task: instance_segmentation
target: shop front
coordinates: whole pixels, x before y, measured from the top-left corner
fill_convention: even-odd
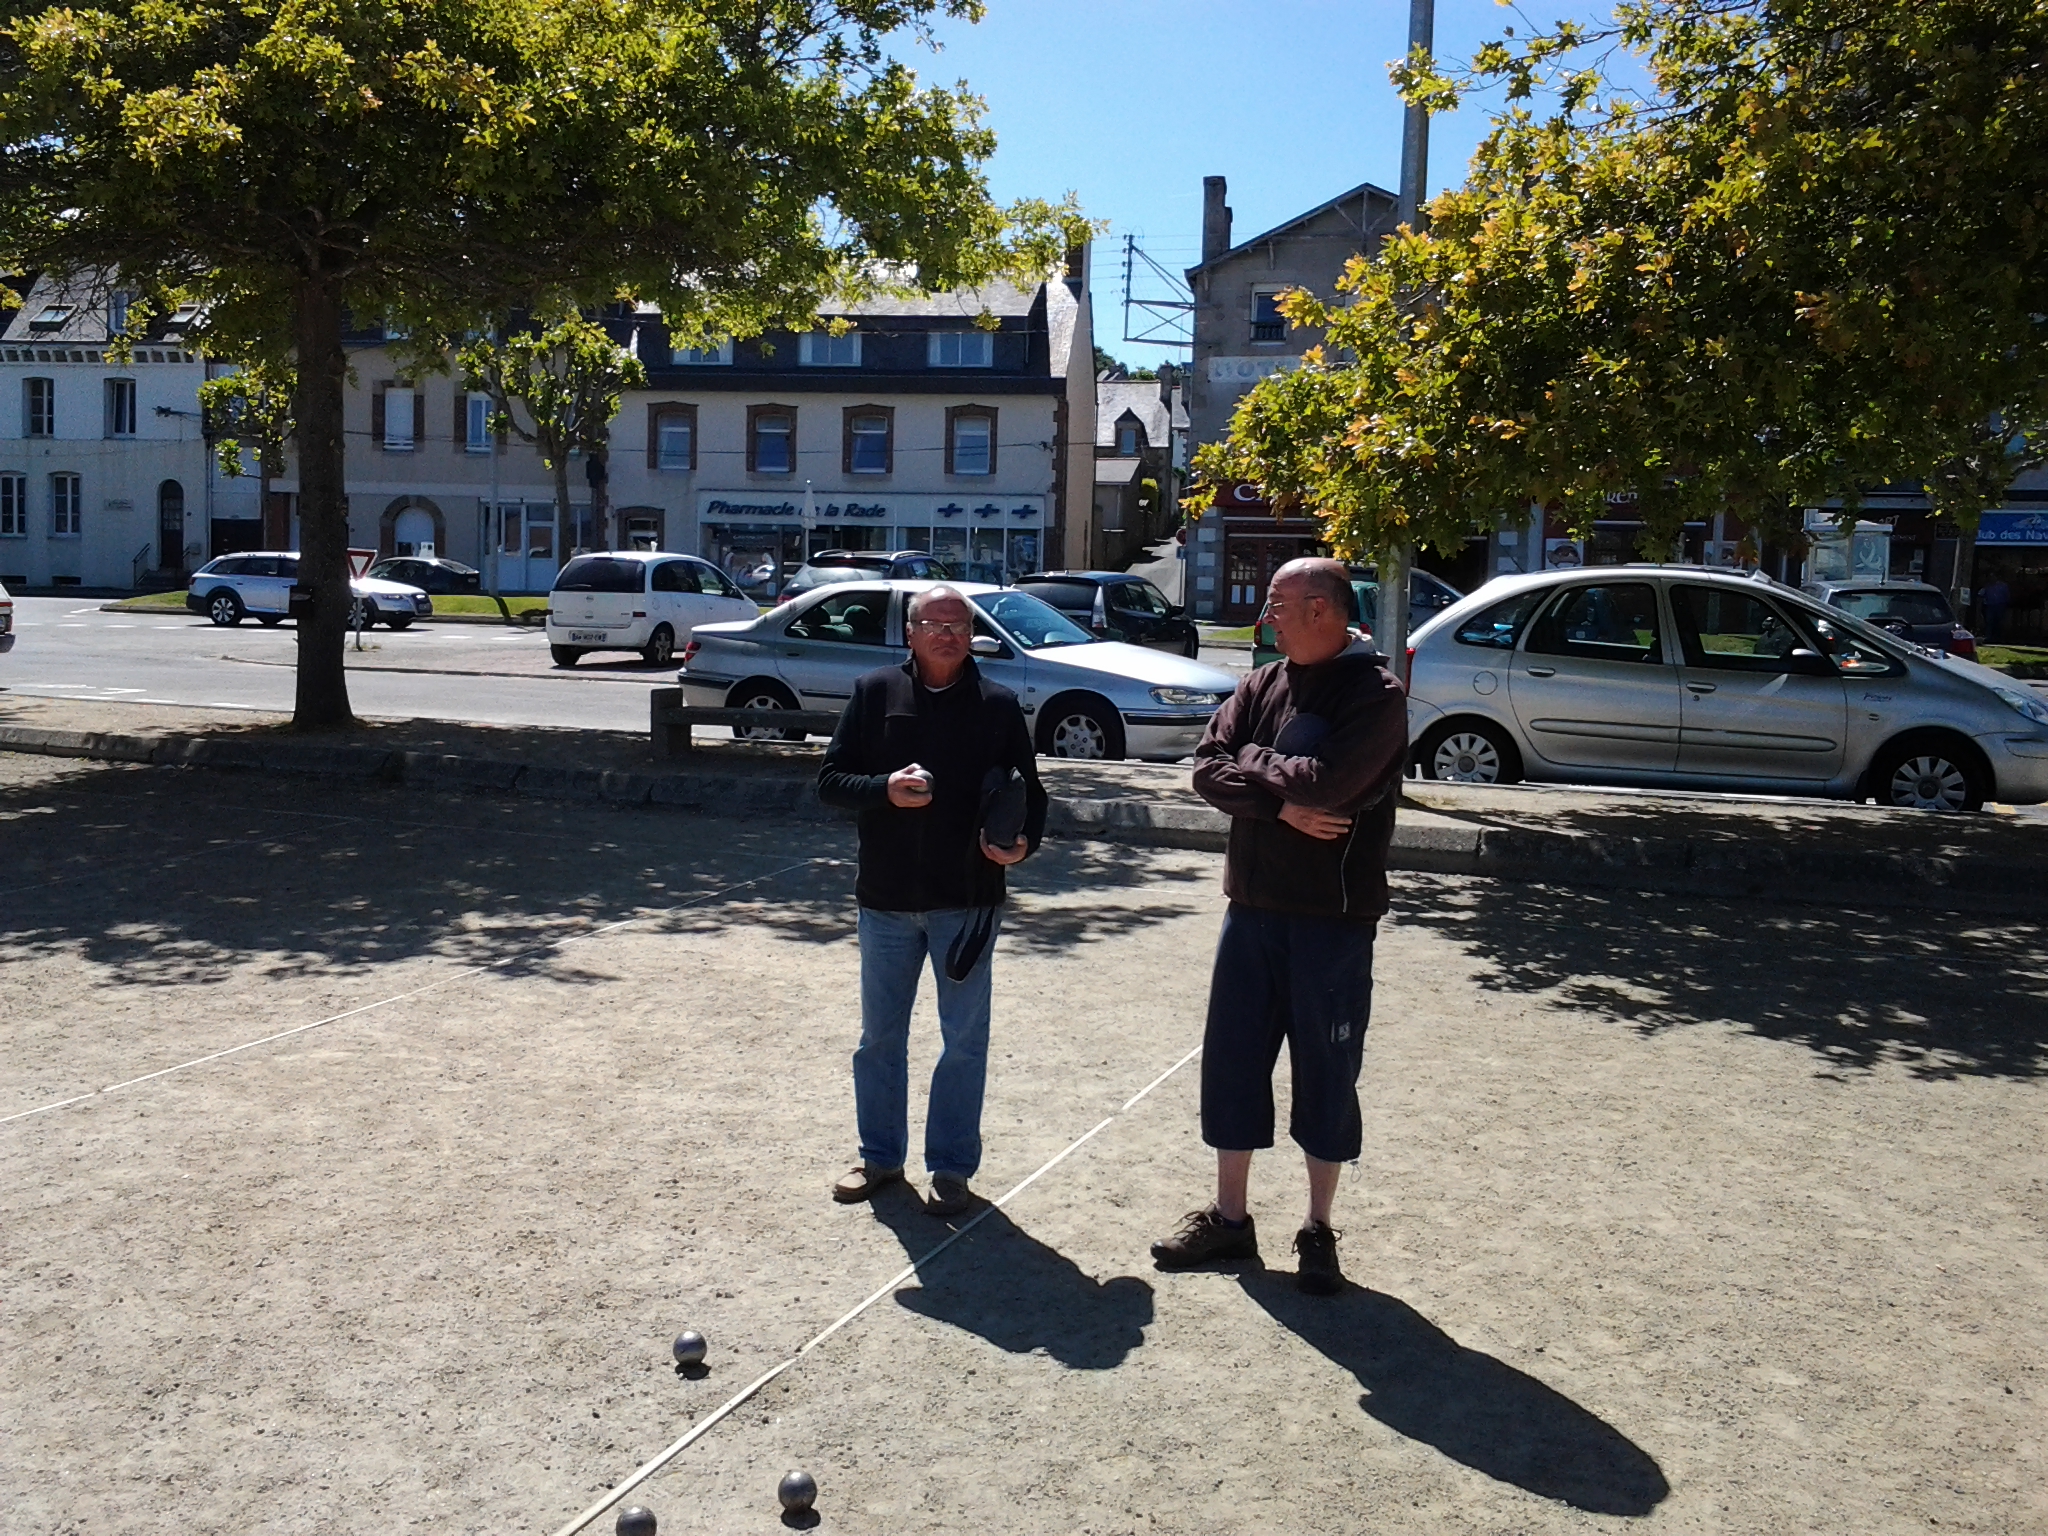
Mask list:
[[[961,580],[1005,584],[1042,569],[1045,520],[1044,496],[960,497],[937,494],[887,494],[855,498],[815,495],[807,525],[802,494],[772,499],[747,491],[708,491],[700,494],[698,510],[700,553],[723,569],[752,596],[767,596],[777,591],[808,555],[825,549],[930,551]]]
[[[1994,642],[2037,646],[2048,644],[2048,509],[2026,510],[2008,509],[1982,514],[1977,531],[1972,566],[1974,601],[1968,610],[1981,638]]]

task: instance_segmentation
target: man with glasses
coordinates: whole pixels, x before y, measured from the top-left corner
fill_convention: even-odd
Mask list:
[[[990,1023],[992,954],[1005,894],[1005,869],[1038,848],[1048,801],[1038,779],[1029,731],[1014,693],[982,677],[971,655],[974,610],[957,590],[940,584],[912,594],[905,608],[909,661],[858,678],[824,760],[818,784],[821,800],[857,812],[862,1034],[852,1062],[861,1161],[833,1187],[839,1203],[860,1202],[902,1179],[908,1148],[907,1033],[920,975],[929,956],[934,974],[943,1049],[930,1085],[924,1155],[932,1183],[926,1209],[947,1218],[967,1210],[981,1155],[980,1127]],[[1020,774],[1026,790],[1023,832],[1008,846],[992,847],[982,833],[983,789],[992,771]]]
[[[1291,560],[1273,576],[1265,609],[1283,658],[1251,672],[1212,719],[1195,754],[1194,788],[1232,818],[1224,874],[1227,906],[1212,975],[1201,1072],[1201,1128],[1217,1159],[1217,1198],[1151,1249],[1158,1267],[1171,1270],[1259,1257],[1247,1199],[1252,1152],[1274,1145],[1272,1075],[1283,1043],[1289,1048],[1292,1082],[1290,1134],[1306,1157],[1307,1216],[1294,1241],[1301,1290],[1332,1295],[1343,1285],[1331,1215],[1340,1166],[1359,1157],[1363,1137],[1357,1087],[1370,1004],[1374,931],[1388,904],[1385,866],[1399,781],[1408,755],[1405,693],[1369,640],[1349,630],[1349,574],[1336,560]]]

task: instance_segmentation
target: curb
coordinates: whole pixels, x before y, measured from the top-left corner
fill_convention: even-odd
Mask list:
[[[1847,906],[2048,915],[2048,885],[2038,864],[2018,860],[1723,838],[1618,836],[1539,828],[1396,822],[1388,869],[1517,881]],[[0,726],[0,751],[129,763],[365,781],[430,789],[517,794],[556,802],[626,806],[653,805],[724,817],[819,822],[851,819],[817,801],[810,778],[591,770],[477,757],[350,745],[201,736],[87,732]],[[1231,821],[1207,805],[1053,796],[1046,830],[1054,836],[1155,847],[1223,851]]]

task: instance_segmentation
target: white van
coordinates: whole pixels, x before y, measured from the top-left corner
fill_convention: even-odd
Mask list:
[[[4,587],[0,585],[0,653],[5,653],[13,648],[15,641],[13,626],[13,606],[11,598]]]
[[[604,650],[636,651],[649,663],[665,666],[699,623],[754,619],[760,607],[711,563],[691,556],[661,553],[617,552],[578,555],[560,570],[550,594],[546,628],[552,659],[558,667],[572,667],[586,653]]]

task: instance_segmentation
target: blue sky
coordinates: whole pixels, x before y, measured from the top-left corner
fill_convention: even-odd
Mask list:
[[[1407,0],[988,0],[985,22],[941,28],[944,52],[901,51],[925,79],[949,84],[963,78],[986,101],[1000,147],[988,169],[993,193],[1001,200],[1077,192],[1087,214],[1112,226],[1094,250],[1097,341],[1132,364],[1186,355],[1122,342],[1122,237],[1131,232],[1160,264],[1177,273],[1198,257],[1202,177],[1228,177],[1234,239],[1244,240],[1365,180],[1397,189],[1402,109],[1385,68],[1406,51]],[[1487,0],[1437,0],[1436,39],[1439,57],[1463,61],[1482,42],[1562,16],[1597,22],[1607,5],[1561,0],[1515,12]],[[1485,127],[1485,102],[1434,119],[1429,170],[1432,191],[1457,183]]]

